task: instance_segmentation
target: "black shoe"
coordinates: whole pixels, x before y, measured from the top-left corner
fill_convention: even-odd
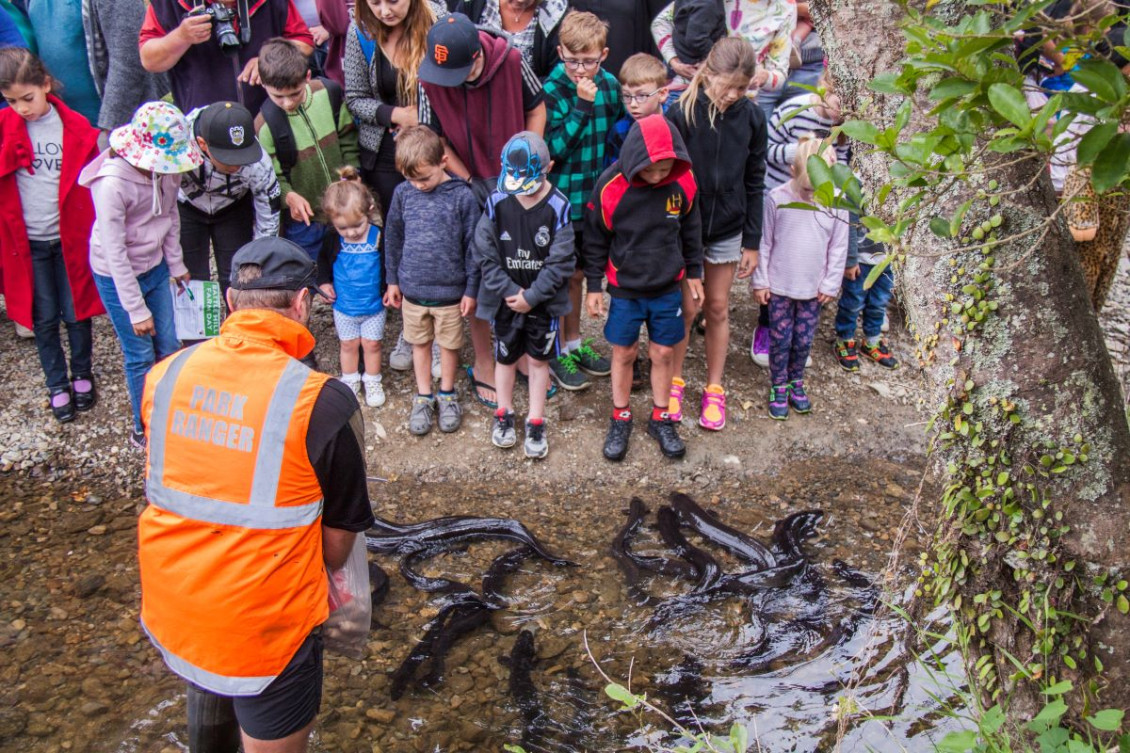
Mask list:
[[[81,377],[72,380],[72,394],[75,407],[77,411],[82,412],[88,411],[93,408],[97,401],[97,397],[94,383],[92,377]],[[80,391],[77,386],[87,386],[90,388],[85,391]]]
[[[69,389],[56,390],[51,393],[50,398],[50,407],[55,418],[61,423],[66,423],[72,421],[76,416],[76,409],[75,404]]]
[[[137,449],[144,452],[146,448],[146,438],[144,432],[131,430],[129,440],[131,445]]]
[[[681,458],[685,455],[686,449],[685,444],[678,435],[675,423],[669,419],[657,420],[651,417],[648,423],[647,434],[656,439],[663,454],[669,458]]]
[[[629,441],[632,430],[632,418],[623,419],[611,418],[610,424],[603,447],[603,453],[605,458],[611,461],[621,461],[627,453]]]

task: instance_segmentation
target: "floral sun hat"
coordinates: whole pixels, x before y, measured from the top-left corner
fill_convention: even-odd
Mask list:
[[[135,113],[130,123],[113,130],[109,140],[111,148],[130,164],[137,168],[159,174],[178,174],[197,168],[203,163],[203,157],[182,112],[172,104],[160,101],[144,103]]]

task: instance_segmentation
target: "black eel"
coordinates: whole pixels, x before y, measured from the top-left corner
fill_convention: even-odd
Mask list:
[[[625,573],[630,586],[637,586],[644,570],[655,573],[677,577],[693,578],[697,576],[692,566],[682,560],[639,555],[631,551],[630,543],[642,525],[644,518],[648,512],[646,505],[637,497],[632,497],[627,513],[628,519],[613,541],[611,552]]]
[[[717,518],[705,510],[687,495],[675,492],[671,496],[672,507],[678,514],[680,522],[685,526],[695,531],[709,541],[760,569],[771,568],[777,564],[772,552],[760,542],[722,522]]]
[[[672,507],[663,506],[657,512],[659,532],[665,543],[681,558],[690,564],[694,571],[696,580],[694,593],[704,593],[712,590],[721,579],[722,571],[716,560],[705,551],[691,544],[682,533],[679,527],[678,515]]]
[[[393,673],[390,679],[390,697],[396,701],[402,696],[422,664],[429,659],[433,662],[432,670],[427,679],[437,679],[442,676],[444,655],[456,639],[481,623],[489,613],[484,603],[478,599],[458,601],[448,604],[427,624],[424,634],[401,664]],[[484,619],[477,621],[481,613]]]
[[[776,522],[772,536],[773,547],[781,557],[781,561],[786,562],[804,559],[804,554],[800,546],[802,541],[816,535],[816,529],[825,514],[820,510],[809,510],[796,513]]]
[[[576,564],[550,552],[525,525],[515,519],[462,516],[448,516],[418,523],[401,525],[378,518],[375,524],[366,535],[366,545],[369,551],[381,554],[404,554],[423,548],[475,539],[489,538],[511,540],[530,546],[538,555],[556,565],[564,566]]]
[[[531,547],[525,545],[505,552],[494,559],[482,579],[482,599],[492,609],[503,609],[510,603],[502,594],[505,579],[519,569],[524,561],[534,556],[535,552]]]

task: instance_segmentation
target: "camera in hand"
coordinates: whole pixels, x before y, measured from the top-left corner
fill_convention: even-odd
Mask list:
[[[197,7],[191,11],[191,15],[210,15],[212,22],[212,28],[214,39],[225,54],[232,55],[237,53],[241,45],[240,37],[235,30],[233,21],[236,17],[236,10],[221,4],[214,3],[201,7]]]

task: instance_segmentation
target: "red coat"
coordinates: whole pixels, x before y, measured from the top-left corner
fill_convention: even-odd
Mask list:
[[[60,228],[62,248],[77,319],[82,320],[105,312],[95,287],[89,262],[89,242],[95,215],[90,191],[76,184],[81,169],[99,154],[97,142],[99,132],[83,116],[68,108],[56,97],[48,95],[49,100],[56,108],[63,124],[63,153],[60,180]],[[17,169],[31,167],[33,153],[25,122],[10,108],[0,109],[0,289],[5,295],[8,317],[31,329],[34,279],[29,244],[16,177]]]

